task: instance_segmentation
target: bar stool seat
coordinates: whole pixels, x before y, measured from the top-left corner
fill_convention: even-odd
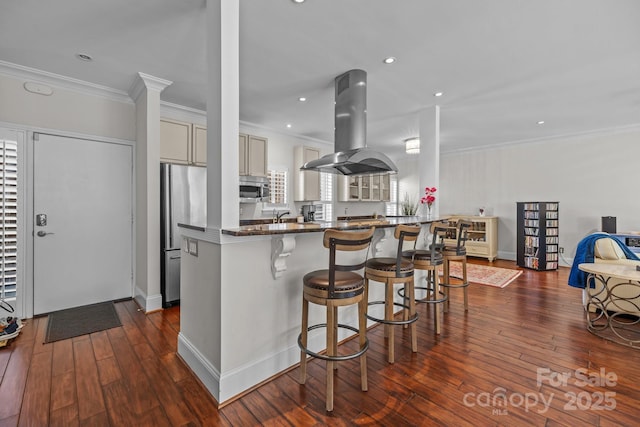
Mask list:
[[[397,225],[394,234],[398,241],[398,248],[396,258],[388,257],[380,257],[371,259],[366,262],[365,273],[365,288],[368,296],[371,282],[379,282],[385,284],[385,299],[380,301],[369,301],[368,306],[381,304],[385,306],[383,319],[367,314],[368,319],[385,325],[385,335],[388,340],[388,362],[393,364],[395,359],[394,340],[394,330],[392,326],[401,325],[411,325],[411,347],[413,352],[417,352],[417,336],[415,322],[419,319],[415,309],[414,290],[414,266],[412,261],[401,257],[404,241],[414,241],[414,246],[420,231],[420,226]],[[404,284],[406,294],[410,296],[406,302],[401,304],[394,301],[394,284]],[[403,308],[403,319],[399,320],[394,318],[394,310],[395,306]]]
[[[342,298],[347,296],[351,292],[362,289],[364,285],[363,277],[359,274],[351,272],[336,271],[335,278],[334,293],[333,298]],[[306,290],[315,296],[321,298],[329,298],[329,269],[314,271],[303,276],[303,284],[307,289]]]
[[[356,231],[325,230],[323,244],[329,251],[329,269],[318,270],[305,274],[303,278],[303,296],[301,333],[298,337],[298,345],[300,349],[300,383],[305,385],[307,376],[307,355],[327,361],[326,374],[326,411],[333,411],[334,367],[335,362],[360,358],[361,378],[361,388],[364,392],[368,389],[367,378],[366,352],[369,346],[366,336],[366,315],[367,305],[364,276],[356,271],[364,269],[374,228]],[[359,348],[350,354],[338,354],[338,329],[346,329],[357,333],[359,337]],[[316,352],[308,349],[308,331],[326,328],[326,353]],[[358,327],[338,323],[338,307],[358,304]],[[362,262],[355,264],[342,264],[337,261],[337,254],[341,251],[367,251]],[[326,322],[309,326],[309,303],[326,306]]]

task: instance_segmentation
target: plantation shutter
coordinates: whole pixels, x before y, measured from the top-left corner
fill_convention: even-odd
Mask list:
[[[270,183],[269,203],[275,205],[287,205],[287,171],[283,170],[269,170],[268,173],[269,185]]]
[[[17,271],[17,245],[18,231],[17,227],[18,211],[18,161],[17,142],[0,138],[0,301],[15,301],[16,297]]]

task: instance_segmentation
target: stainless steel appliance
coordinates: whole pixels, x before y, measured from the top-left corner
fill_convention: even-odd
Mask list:
[[[206,168],[202,167],[177,165],[161,163],[161,279],[161,290],[163,307],[168,307],[178,303],[180,299],[180,264],[182,238],[178,223],[199,226],[206,226]]]
[[[397,173],[397,166],[383,153],[367,148],[366,141],[366,95],[367,75],[365,70],[353,69],[335,78],[334,130],[334,138],[335,152],[304,164],[300,170],[310,170],[347,175],[358,175],[376,173]]]
[[[302,205],[302,213],[305,222],[310,222],[315,220],[315,216],[316,206],[314,205]]]
[[[239,185],[239,197],[241,203],[247,203],[268,202],[269,196],[269,182],[266,177],[252,176],[240,176]]]

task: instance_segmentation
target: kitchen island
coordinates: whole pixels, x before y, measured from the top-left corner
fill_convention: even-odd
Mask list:
[[[300,332],[302,297],[302,276],[311,271],[328,267],[328,250],[322,246],[323,231],[331,227],[344,230],[377,227],[368,256],[394,256],[398,246],[393,234],[394,225],[420,223],[427,232],[428,224],[436,220],[418,217],[398,217],[396,218],[310,223],[255,224],[229,229],[217,230],[204,227],[183,226],[183,255],[181,259],[181,330],[178,337],[178,352],[220,404],[222,404],[297,364],[299,360],[297,337]],[[323,335],[309,336],[309,347],[314,351],[321,351],[325,347]],[[312,307],[310,311],[310,323],[321,323],[325,316],[321,307]],[[341,322],[357,325],[356,311],[347,309],[341,315]],[[373,292],[369,299],[374,300],[384,297]],[[425,241],[421,237],[419,245],[424,247]]]

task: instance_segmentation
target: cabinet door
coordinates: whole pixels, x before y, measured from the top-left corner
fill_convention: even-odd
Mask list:
[[[374,201],[378,201],[382,200],[381,193],[381,176],[379,175],[372,175],[371,178],[371,200]]]
[[[345,202],[349,201],[349,177],[342,175],[338,175],[336,180],[337,190],[337,200],[341,202]]]
[[[246,152],[247,162],[247,169],[248,175],[257,176],[267,176],[267,139],[265,138],[249,135]]]
[[[194,125],[193,130],[193,135],[192,162],[197,165],[206,166],[207,158],[207,131],[205,127]]]
[[[239,176],[248,175],[247,160],[247,153],[248,135],[244,134],[239,134]]]
[[[390,201],[391,199],[390,192],[391,194],[391,184],[390,175],[386,174],[381,176],[381,200],[384,201]]]
[[[163,119],[160,122],[160,141],[159,148],[161,161],[184,164],[189,164],[191,155],[191,124]]]
[[[360,193],[361,200],[368,201],[372,200],[371,195],[371,178],[373,178],[369,175],[364,175],[360,177],[361,187],[360,186],[361,191],[361,195]]]
[[[356,201],[361,200],[361,181],[360,177],[348,176],[349,196],[349,201]]]
[[[320,153],[318,149],[314,148],[299,146],[294,147],[294,169],[293,173],[294,191],[294,201],[316,201],[320,200],[320,173],[312,171],[301,171],[300,168],[307,162],[320,158]]]
[[[303,171],[304,179],[304,200],[316,201],[320,200],[320,173],[312,171]],[[305,163],[310,161],[320,159],[320,154],[319,150],[312,148],[304,147],[303,158]]]

